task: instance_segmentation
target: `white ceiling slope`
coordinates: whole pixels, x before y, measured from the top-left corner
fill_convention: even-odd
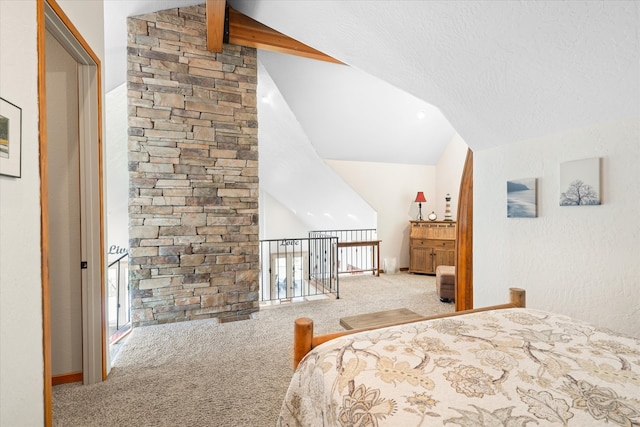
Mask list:
[[[431,105],[381,80],[352,67],[295,56],[263,51],[259,51],[259,58],[266,68],[311,142],[322,159],[432,165],[437,163],[445,148],[456,132],[439,110]]]
[[[268,0],[228,0],[235,9],[273,28],[438,107],[471,148],[479,150],[640,113],[640,2],[634,1],[410,1]],[[302,110],[322,108],[305,102],[306,91],[294,91],[292,80],[301,78],[295,72],[278,69],[273,75],[303,126],[312,134],[307,121],[315,113]],[[370,123],[385,118],[370,115]]]
[[[259,170],[260,188],[268,193],[289,209],[312,230],[375,228],[377,220],[376,212],[319,157],[266,69],[260,60],[258,64],[258,112],[261,123],[258,130],[260,163]]]

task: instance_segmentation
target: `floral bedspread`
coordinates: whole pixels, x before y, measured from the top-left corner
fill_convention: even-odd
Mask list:
[[[336,339],[319,346],[307,355],[294,374],[281,409],[277,426],[483,426],[640,426],[640,340],[615,334],[566,317],[530,309],[507,309],[423,322],[355,334]]]

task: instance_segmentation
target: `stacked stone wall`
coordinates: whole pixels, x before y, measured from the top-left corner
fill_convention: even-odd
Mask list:
[[[258,163],[256,94],[257,80],[256,49],[225,44],[222,53],[213,53],[206,50],[205,5],[161,11],[128,19],[128,47],[129,185],[130,284],[132,297],[132,324],[136,326],[204,318],[243,316],[258,310],[259,243],[258,238]]]

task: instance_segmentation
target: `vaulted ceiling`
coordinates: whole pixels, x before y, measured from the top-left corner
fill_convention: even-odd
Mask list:
[[[435,165],[456,132],[475,152],[597,123],[640,114],[640,1],[590,1],[396,0],[226,0],[239,13],[230,20],[230,41],[246,43],[247,38],[237,24],[245,19],[253,20],[309,47],[315,53],[295,56],[259,49],[259,129],[261,165],[260,186],[312,228],[375,228],[375,212],[324,164],[323,159],[426,165]],[[105,0],[106,81],[107,91],[126,81],[126,17],[159,10],[205,3],[215,11],[214,20],[221,23],[223,0]],[[317,53],[336,59],[332,62],[308,59]],[[311,201],[295,196],[315,187]],[[253,34],[258,40],[273,36]],[[294,177],[282,171],[300,171]]]
[[[229,0],[236,9],[355,68],[366,72],[439,108],[467,143],[475,149],[484,149],[640,112],[639,24],[640,3],[624,1],[504,1],[301,1],[273,0],[267,1]]]
[[[569,129],[640,113],[640,1],[509,1],[423,1],[229,0],[229,4],[239,12],[348,65],[346,66],[272,54],[262,55],[264,64],[320,155],[325,158],[350,159],[357,155],[363,160],[434,164],[455,129],[474,150],[481,150]],[[105,0],[105,17],[130,15],[205,2],[188,0],[137,0],[124,2]],[[112,64],[117,44],[125,45],[126,37],[122,22],[106,23],[107,64]],[[384,150],[408,142],[417,150],[390,159]],[[107,88],[125,80],[123,66],[118,79],[107,74]]]
[[[292,112],[293,118],[301,124],[305,135],[321,158],[326,159],[434,165],[456,131],[437,107],[362,70],[342,64],[307,46],[294,46],[298,51],[296,56],[272,51],[289,52],[284,48],[273,48],[279,41],[271,35],[240,33],[238,29],[249,18],[231,9],[229,42],[244,44],[252,36],[253,46],[264,47],[266,42],[271,43],[268,51],[259,49],[259,58],[270,78],[274,81]],[[137,0],[127,1],[105,0],[107,60],[107,91],[126,81],[126,17],[176,7],[200,4],[204,1],[181,0],[165,1]],[[209,3],[219,4],[219,0],[209,0]]]

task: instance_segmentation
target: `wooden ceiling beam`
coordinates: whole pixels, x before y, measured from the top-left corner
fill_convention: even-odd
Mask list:
[[[289,54],[320,60],[336,63],[341,63],[340,61],[306,45],[271,28],[229,7],[229,43]]]
[[[342,62],[283,34],[227,6],[225,0],[206,0],[207,47],[210,51],[221,52],[223,42],[299,56],[336,63]],[[225,40],[225,20],[228,19],[228,40]],[[225,18],[225,9],[227,14]]]
[[[226,9],[226,0],[206,0],[206,15],[207,37],[207,50],[218,53],[223,51],[222,50],[224,38]]]

